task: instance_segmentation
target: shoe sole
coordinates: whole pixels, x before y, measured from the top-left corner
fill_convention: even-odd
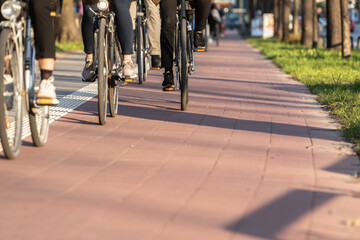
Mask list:
[[[83,78],[82,79],[83,82],[95,82],[96,81],[96,77],[93,79],[89,79],[87,80]]]

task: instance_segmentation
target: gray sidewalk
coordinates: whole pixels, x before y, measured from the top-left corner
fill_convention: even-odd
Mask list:
[[[152,72],[148,81],[143,85],[132,84],[120,89],[119,115],[115,118],[109,118],[106,126],[98,126],[97,121],[97,103],[95,98],[74,110],[51,125],[49,141],[44,148],[32,148],[30,139],[26,139],[20,157],[13,161],[0,160],[0,239],[34,239],[38,240],[69,239],[124,239],[128,240],[159,239],[173,240],[266,239],[303,239],[346,240],[359,239],[360,228],[353,226],[360,218],[359,181],[350,175],[359,168],[359,160],[352,150],[351,145],[344,142],[339,134],[337,125],[321,107],[305,86],[285,74],[250,45],[234,36],[228,36],[217,49],[213,45],[208,53],[196,54],[196,73],[190,77],[190,99],[188,111],[180,112],[180,92],[165,93],[161,91],[161,71]],[[72,73],[77,82],[79,73]]]

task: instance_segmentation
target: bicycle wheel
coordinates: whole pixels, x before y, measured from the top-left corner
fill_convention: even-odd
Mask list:
[[[109,34],[109,47],[108,56],[109,60],[108,60],[110,75],[109,73],[108,84],[108,94],[109,106],[110,116],[112,117],[116,117],[118,109],[118,91],[119,89],[117,85],[117,81],[115,80],[115,76],[113,76],[113,72],[115,75],[119,64],[121,64],[121,58],[118,49],[119,49],[118,42],[113,31]]]
[[[207,23],[204,31],[205,33],[205,51],[208,51],[209,37],[210,33],[209,35],[210,28],[209,30],[209,24]]]
[[[20,151],[22,127],[22,106],[23,102],[22,93],[22,84],[20,80],[20,69],[18,55],[19,57],[19,49],[17,49],[14,41],[13,34],[10,29],[4,28],[0,34],[0,108],[0,137],[4,153],[9,160],[17,157]]]
[[[107,49],[106,46],[107,44],[105,31],[106,25],[106,18],[99,18],[99,30],[97,36],[97,46],[96,50],[97,54],[98,71],[97,69],[98,77],[98,112],[99,124],[102,125],[106,124],[107,110],[107,98],[108,88],[107,90],[108,82],[108,72],[106,60],[107,60],[106,53]]]
[[[138,78],[139,84],[142,84],[144,80],[144,54],[143,47],[144,45],[142,25],[142,16],[137,16],[137,18],[136,23],[137,21],[136,28],[136,32],[135,30],[136,37],[135,35],[136,41],[136,53],[138,69]]]
[[[188,58],[187,49],[188,51],[187,44],[187,23],[186,19],[181,19],[181,24],[180,45],[180,72],[181,72],[180,76],[180,80],[181,100],[181,110],[186,110],[188,101]]]
[[[220,36],[220,24],[215,24],[215,34],[216,44],[217,48],[219,46]]]
[[[151,56],[149,52],[150,46],[146,21],[143,25],[142,29],[143,35],[142,33],[143,38],[144,60],[144,65],[143,72],[144,70],[143,76],[143,80],[144,82],[147,81],[148,73],[148,71],[151,67]]]
[[[40,76],[40,70],[38,65],[36,65],[35,58],[35,49],[32,45],[30,60],[31,58],[30,66],[28,74],[26,71],[25,76],[27,78],[31,78],[27,80],[30,83],[28,95],[28,100],[30,108],[29,109],[29,121],[33,145],[38,147],[42,146],[46,143],[48,136],[49,127],[50,121],[50,106],[40,106],[35,104],[35,89],[37,89],[41,81]]]

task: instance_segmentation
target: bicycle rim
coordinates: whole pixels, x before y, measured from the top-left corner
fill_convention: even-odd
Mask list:
[[[98,72],[98,110],[99,124],[102,125],[106,124],[107,106],[107,71],[108,73],[106,66],[106,45],[105,26],[106,22],[105,18],[100,18],[99,21],[99,31],[97,35],[98,39],[97,40]]]
[[[22,106],[23,100],[21,92],[22,92],[20,80],[20,69],[17,49],[16,48],[12,33],[9,29],[2,29],[0,36],[0,109],[0,137],[4,153],[9,160],[17,157],[20,151],[22,126]]]

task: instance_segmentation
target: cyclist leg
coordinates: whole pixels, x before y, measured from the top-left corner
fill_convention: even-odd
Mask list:
[[[83,41],[84,47],[84,51],[86,55],[85,61],[85,65],[82,72],[82,80],[85,81],[95,81],[96,77],[95,70],[93,63],[94,40],[93,20],[94,14],[91,10],[96,11],[98,10],[96,5],[86,5],[83,0],[83,14],[81,26],[81,30]]]
[[[56,94],[54,84],[54,78],[52,75],[54,69],[55,59],[55,32],[52,19],[50,15],[51,10],[51,6],[50,1],[37,0],[30,0],[31,6],[30,12],[33,22],[35,37],[36,57],[39,61],[40,68],[41,74],[41,81],[38,93],[38,98],[43,98],[56,99]]]
[[[161,23],[161,64],[164,69],[164,80],[162,84],[164,90],[174,88],[173,66],[174,48],[174,43],[176,24],[176,20],[177,0],[162,0],[160,3],[160,9],[162,18]]]
[[[133,26],[130,13],[129,6],[130,3],[129,0],[114,0],[114,7],[116,26],[116,30],[117,34],[122,50],[124,62],[123,61],[124,65],[122,74],[124,78],[134,79],[137,78],[136,68],[133,64],[132,60],[133,50]]]
[[[154,68],[160,68],[161,66],[161,59],[160,57],[161,51],[160,43],[161,25],[160,9],[159,5],[156,5],[152,0],[145,0],[146,14],[147,17],[148,31],[150,46],[150,51],[152,66]]]
[[[205,46],[205,40],[201,32],[205,29],[207,20],[210,12],[210,8],[211,2],[210,0],[194,0],[195,10],[195,31],[194,44],[195,48],[204,48]]]

